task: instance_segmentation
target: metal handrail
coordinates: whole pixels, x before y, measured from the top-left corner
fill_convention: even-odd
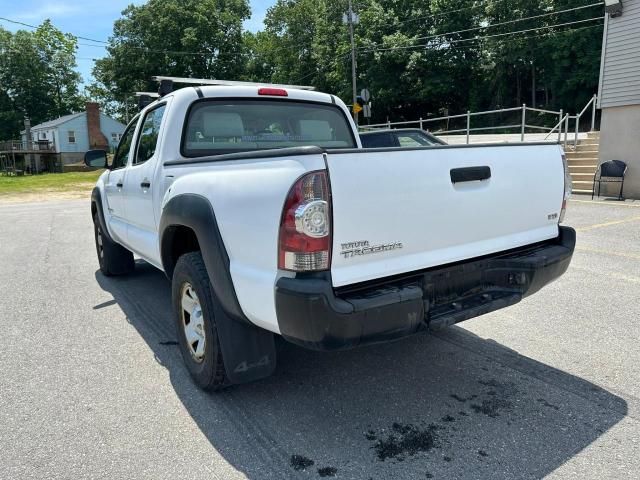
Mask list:
[[[578,144],[579,120],[589,107],[593,106],[592,115],[591,130],[595,130],[595,123],[597,98],[595,94],[578,115],[565,114],[563,110],[557,111],[529,107],[524,104],[520,107],[516,107],[476,112],[468,111],[464,114],[450,115],[440,117],[426,118],[421,117],[417,120],[409,121],[389,122],[358,126],[362,130],[374,130],[378,128],[386,128],[390,129],[394,126],[404,126],[417,124],[421,130],[425,123],[438,122],[454,119],[466,118],[466,124],[465,128],[449,130],[437,130],[433,132],[441,134],[466,132],[466,144],[470,142],[470,133],[474,131],[507,129],[520,127],[521,141],[524,141],[526,128],[547,131],[546,141],[557,129],[558,133],[558,143],[562,143],[563,126],[564,124],[564,146],[566,147],[568,140],[569,119],[576,119],[574,145]],[[477,116],[516,111],[522,111],[521,123],[514,125],[471,128],[471,118]],[[526,123],[526,115],[527,111],[556,115],[558,116],[558,121],[553,128],[542,126],[531,125]]]
[[[551,129],[550,127],[540,126],[525,124],[525,126],[526,128],[535,129],[541,130],[548,131]],[[520,126],[519,124],[518,126]]]
[[[557,115],[561,113],[562,111],[563,110],[558,111],[554,111],[550,110],[540,109],[532,107],[527,107],[526,106],[527,110],[540,112],[545,113],[553,114]]]
[[[557,128],[559,128],[559,141],[560,141],[562,133],[562,126],[564,121],[565,123],[565,117],[569,115],[567,114],[563,116],[563,112],[561,109],[560,114],[560,119],[558,123],[553,127],[545,138],[546,141],[556,129]]]
[[[595,103],[597,100],[597,96],[595,93],[589,102],[588,102],[578,115],[578,117],[582,116],[591,104]]]
[[[477,112],[468,112],[464,114],[451,115],[431,118],[421,118],[418,120],[411,121],[389,122],[381,123],[377,124],[363,125],[362,128],[366,128],[389,127],[395,125],[405,125],[418,123],[419,124],[430,122],[434,122],[460,118],[465,118],[469,116],[476,116],[514,111],[518,111],[522,109],[522,107],[514,107],[512,108],[500,109]],[[547,111],[553,113],[559,113],[557,112]],[[529,107],[525,107],[528,109],[533,110]]]
[[[592,107],[591,131],[595,130],[595,121],[597,101],[597,96],[598,95],[594,94],[590,101],[587,103],[580,113],[575,116],[575,128],[574,147],[576,147],[578,143],[579,129],[579,122],[581,117],[592,104]],[[565,144],[566,146],[566,139]]]

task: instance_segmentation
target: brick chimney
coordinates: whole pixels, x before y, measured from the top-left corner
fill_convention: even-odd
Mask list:
[[[89,149],[97,149],[108,150],[109,148],[108,142],[100,128],[100,117],[99,104],[94,102],[87,102],[86,107],[89,143]]]

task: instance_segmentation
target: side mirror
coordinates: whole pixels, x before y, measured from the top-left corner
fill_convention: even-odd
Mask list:
[[[84,158],[84,162],[88,167],[97,168],[108,168],[107,157],[107,152],[103,150],[90,150],[85,153]]]

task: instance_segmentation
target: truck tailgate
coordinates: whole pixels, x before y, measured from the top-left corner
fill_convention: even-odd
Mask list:
[[[331,268],[333,285],[337,287],[445,264],[502,251],[553,238],[558,235],[558,221],[564,193],[564,172],[560,146],[551,144],[513,145],[403,149],[381,149],[341,151],[328,153],[326,159],[331,183],[333,226],[333,250]]]

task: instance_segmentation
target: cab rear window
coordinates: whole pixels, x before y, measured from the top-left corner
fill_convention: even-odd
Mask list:
[[[182,141],[182,154],[187,157],[197,157],[238,152],[313,145],[327,149],[340,148],[355,148],[356,144],[349,124],[342,111],[337,106],[287,100],[269,100],[217,99],[198,102],[190,108]]]

